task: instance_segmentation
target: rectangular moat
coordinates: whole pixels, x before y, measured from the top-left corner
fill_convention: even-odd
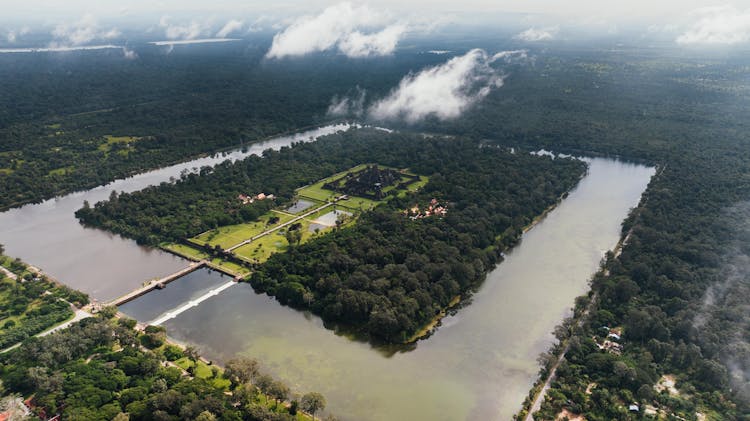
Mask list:
[[[589,173],[560,205],[538,224],[491,274],[466,308],[445,319],[435,335],[407,350],[378,349],[326,330],[318,317],[281,306],[274,299],[255,293],[248,284],[238,284],[163,322],[171,338],[198,346],[209,359],[225,360],[239,354],[252,356],[299,392],[314,390],[326,395],[329,409],[342,420],[508,420],[519,408],[537,374],[536,356],[553,342],[552,329],[568,313],[575,297],[585,292],[603,254],[619,241],[621,222],[640,197],[654,172],[652,168],[604,159],[592,159]],[[140,287],[145,280],[163,277],[186,267],[190,262],[161,251],[142,247],[115,235],[79,226],[72,213],[87,199],[91,204],[107,198],[111,190],[132,191],[179,176],[181,171],[247,155],[344,128],[335,126],[283,138],[224,155],[206,158],[147,173],[104,186],[0,214],[0,236],[8,254],[22,258],[60,280],[105,302]],[[145,322],[156,320],[226,284],[231,278],[201,268],[169,284],[165,289],[151,292],[121,307],[123,312]]]
[[[256,357],[269,370],[301,391],[316,390],[326,395],[330,410],[343,420],[508,420],[519,408],[537,375],[536,357],[553,343],[552,329],[568,314],[576,296],[583,294],[604,253],[614,247],[620,238],[620,224],[630,209],[635,206],[654,172],[652,168],[603,159],[591,159],[589,172],[561,204],[524,236],[522,242],[507,254],[507,258],[491,273],[470,304],[453,316],[448,316],[434,335],[410,348],[381,349],[337,335],[323,326],[320,318],[279,305],[273,298],[255,293],[249,284],[240,284],[164,322],[170,336],[182,342],[195,345],[210,359],[225,360],[239,354]],[[216,277],[196,270],[195,276]]]

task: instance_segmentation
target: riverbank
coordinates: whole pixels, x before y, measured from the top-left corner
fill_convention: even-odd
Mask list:
[[[556,376],[557,370],[564,359],[569,347],[569,336],[563,342],[553,345],[552,349],[558,349],[555,360],[548,372],[546,376],[539,376],[530,391],[529,396],[524,402],[520,411],[515,415],[514,419],[526,421],[534,421],[534,415],[541,407],[544,401],[545,396]],[[593,288],[588,291],[589,299],[588,304],[573,321],[576,327],[581,328],[598,304],[599,294]],[[630,228],[618,241],[614,248],[611,250],[613,259],[618,259],[624,247],[631,236],[633,228],[631,223]],[[629,218],[637,219],[648,201],[648,195],[644,192],[638,206],[634,208]],[[660,177],[667,165],[657,165],[656,170],[650,181],[651,182]],[[607,264],[603,264],[594,276],[609,276],[609,271]]]
[[[96,180],[74,189],[63,189],[51,194],[37,198],[19,201],[0,206],[0,213],[28,205],[39,204],[51,199],[57,198],[89,190],[99,186],[107,185],[117,180],[129,178],[144,173],[161,170],[169,167],[220,154],[236,150],[250,147],[256,144],[266,142],[278,138],[330,126],[345,125],[357,125],[344,119],[334,119],[334,120],[287,130],[271,135],[256,139],[240,146],[235,145],[231,145],[215,149],[208,152],[202,152],[165,161],[156,166],[150,167],[144,167],[118,174],[108,180]]]

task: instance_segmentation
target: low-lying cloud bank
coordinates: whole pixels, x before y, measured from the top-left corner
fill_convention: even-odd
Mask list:
[[[208,23],[194,20],[189,23],[173,23],[169,16],[162,16],[158,25],[165,30],[164,31],[166,38],[173,40],[189,40],[196,39],[200,37],[206,36],[209,29]]]
[[[327,115],[334,117],[361,117],[364,113],[366,95],[366,91],[357,86],[353,95],[347,95],[342,97],[334,96],[327,111]]]
[[[552,40],[556,38],[559,32],[559,27],[538,28],[533,27],[523,31],[515,36],[515,39],[527,42],[535,42]]]
[[[57,25],[52,32],[54,40],[49,46],[51,49],[85,45],[95,40],[111,40],[122,35],[116,28],[106,29],[101,29],[96,18],[92,14],[87,14],[77,21],[72,23],[65,23]]]
[[[370,117],[377,120],[402,120],[408,123],[414,123],[429,116],[444,120],[455,118],[461,115],[464,111],[484,98],[493,90],[503,85],[504,77],[499,70],[491,66],[496,61],[520,54],[519,52],[501,53],[490,56],[482,49],[473,49],[464,55],[455,57],[443,64],[425,69],[415,74],[410,74],[403,78],[397,87],[389,95],[373,104],[368,111]]]
[[[406,25],[399,23],[388,23],[389,19],[384,15],[365,6],[352,6],[348,1],[327,8],[318,15],[301,17],[284,30],[274,36],[272,45],[266,56],[270,58],[280,58],[336,49],[349,57],[366,57],[387,55],[393,52],[406,29]]]
[[[750,9],[740,10],[732,6],[723,6],[698,9],[691,13],[695,20],[693,24],[683,33],[677,37],[676,42],[683,45],[696,44],[719,44],[732,45],[750,41]]]
[[[693,329],[703,347],[704,356],[721,361],[726,369],[735,397],[746,403],[750,403],[750,346],[747,335],[750,330],[750,303],[746,300],[750,292],[750,202],[741,202],[727,209],[722,220],[727,226],[727,234],[732,239],[721,258],[721,271],[717,281],[706,290],[701,308],[695,315]]]
[[[216,37],[221,38],[226,38],[231,34],[239,31],[244,27],[244,22],[239,20],[233,19],[229,21],[216,33]]]

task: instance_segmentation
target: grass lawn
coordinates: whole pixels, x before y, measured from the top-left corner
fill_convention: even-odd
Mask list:
[[[166,243],[161,245],[161,247],[174,253],[192,260],[199,260],[210,259],[209,255],[200,249],[181,244],[175,243]]]
[[[181,244],[171,243],[161,244],[161,248],[162,248],[189,259],[194,260],[205,260],[210,261],[211,265],[219,267],[225,271],[236,276],[245,277],[251,273],[250,269],[235,263],[212,257],[200,249]]]
[[[322,187],[325,182],[321,181],[315,184],[299,189],[297,192],[299,197],[306,199],[311,199],[315,201],[326,202],[331,200],[340,195],[340,194],[331,191],[323,188]]]
[[[279,230],[258,239],[234,250],[234,254],[251,262],[263,263],[274,253],[287,251],[288,243],[286,239],[284,230]]]
[[[228,261],[223,260],[219,258],[214,258],[210,260],[211,265],[217,266],[226,271],[236,276],[245,277],[251,273],[251,270],[239,264]]]
[[[191,367],[195,367],[194,372],[195,377],[212,381],[213,385],[218,388],[224,390],[229,390],[231,385],[230,381],[223,377],[224,370],[216,365],[219,370],[216,377],[213,376],[212,366],[208,365],[201,360],[194,362],[186,357],[174,361],[174,364],[186,371]],[[288,413],[286,406],[286,402],[277,403],[272,399],[258,392],[254,398],[254,402],[265,406],[269,409],[277,413]],[[313,418],[301,412],[298,412],[294,419],[301,421],[308,421]]]
[[[212,380],[213,385],[218,388],[224,390],[228,390],[231,384],[229,380],[223,377],[223,369],[216,366],[219,370],[217,375],[214,379],[212,368],[213,367],[200,360],[195,362],[186,357],[184,357],[174,361],[175,364],[184,370],[189,370],[187,369],[194,366],[194,376],[201,379]]]
[[[227,226],[205,232],[191,239],[193,243],[202,244],[219,245],[221,248],[226,249],[242,242],[278,225],[282,224],[294,218],[286,214],[274,212],[269,212],[261,216],[256,222]],[[269,225],[268,220],[273,217],[279,218],[277,223]]]
[[[105,153],[105,155],[110,152],[114,145],[121,144],[126,147],[129,147],[131,143],[134,143],[142,139],[141,137],[129,136],[121,136],[105,135],[104,137],[105,143],[100,144],[97,149]],[[122,149],[117,152],[123,155],[127,155],[129,151],[126,149]]]
[[[286,238],[286,229],[281,229],[260,238],[252,242],[234,250],[235,255],[248,261],[254,263],[263,263],[274,253],[284,252],[288,249],[289,244]],[[310,224],[318,218],[333,211],[333,207],[328,207],[298,221],[301,225],[299,229],[302,233],[301,244],[303,244],[318,236],[323,235],[333,229],[333,227],[326,228],[322,228],[317,232],[312,232],[309,230]],[[344,227],[355,224],[356,214],[343,225]]]
[[[398,197],[402,197],[405,196],[406,192],[414,192],[422,188],[429,182],[429,177],[419,175],[419,180],[412,183],[408,185],[405,191],[399,192]]]
[[[315,183],[298,189],[297,192],[300,197],[326,202],[340,195],[340,194],[323,188],[322,186],[327,183],[342,177],[348,173],[360,171],[366,168],[369,164],[361,164],[352,168],[333,175],[323,179]]]
[[[383,201],[377,201],[365,198],[350,196],[349,199],[337,202],[336,206],[344,207],[352,210],[359,211],[366,211],[371,209],[385,202]]]

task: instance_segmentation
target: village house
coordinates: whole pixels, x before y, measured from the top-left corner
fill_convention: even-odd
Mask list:
[[[245,205],[254,203],[256,199],[260,201],[265,200],[274,200],[276,195],[270,194],[266,195],[266,194],[262,192],[254,196],[250,196],[243,194],[238,195],[238,199]]]
[[[421,210],[418,204],[416,204],[411,208],[405,211],[404,213],[409,216],[412,220],[430,217],[433,216],[437,216],[444,217],[447,213],[447,207],[440,204],[437,199],[433,198],[430,203],[424,211]]]

